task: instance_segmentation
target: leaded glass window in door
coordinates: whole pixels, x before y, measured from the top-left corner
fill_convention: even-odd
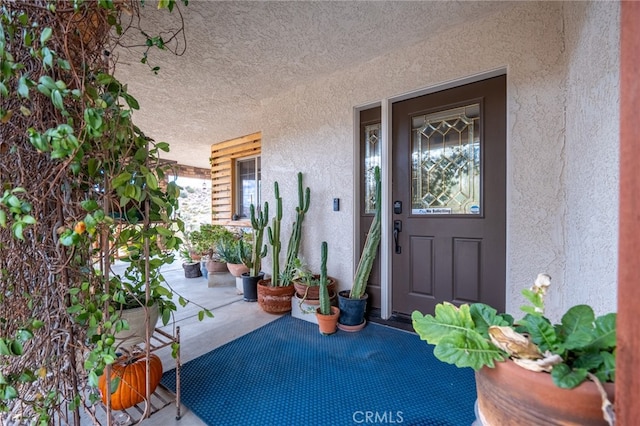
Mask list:
[[[375,203],[376,185],[374,171],[376,166],[381,167],[381,154],[380,123],[365,126],[364,143],[364,159],[365,163],[364,168],[364,198],[365,206],[364,210],[366,214],[371,214],[375,213]]]
[[[480,105],[476,104],[418,116],[412,117],[412,159],[412,214],[417,215],[446,214],[479,214],[481,210],[480,188],[481,176],[481,147],[478,128],[480,117]]]

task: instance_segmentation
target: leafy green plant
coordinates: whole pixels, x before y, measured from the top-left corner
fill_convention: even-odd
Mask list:
[[[508,314],[498,314],[496,310],[482,303],[464,304],[458,307],[446,302],[436,305],[435,315],[423,315],[415,310],[412,315],[413,327],[423,340],[434,346],[434,354],[439,360],[461,367],[470,367],[477,371],[485,366],[493,368],[496,362],[503,361],[510,357],[517,363],[535,371],[550,371],[554,383],[561,388],[573,388],[588,378],[605,382],[615,382],[616,314],[612,313],[596,317],[592,308],[586,305],[574,305],[562,316],[560,324],[553,324],[544,314],[544,298],[550,281],[547,275],[541,273],[532,288],[523,290],[523,294],[532,305],[521,307],[525,314],[523,318],[516,321]]]
[[[19,423],[43,425],[79,419],[79,409],[90,407],[98,398],[95,387],[102,372],[115,361],[114,333],[128,326],[119,316],[119,307],[132,298],[143,304],[158,302],[166,324],[175,308],[175,295],[160,272],[162,266],[171,263],[182,242],[178,235],[185,226],[176,214],[180,189],[169,178],[170,169],[159,157],[170,149],[167,143],[150,140],[131,118],[140,105],[125,85],[113,76],[115,57],[108,54],[126,30],[138,25],[140,1],[16,0],[0,5],[0,182],[0,299],[3,308],[0,314],[0,418],[14,419]],[[167,49],[165,39],[142,32],[146,46]],[[123,275],[114,274],[112,266],[117,255],[126,266]],[[132,25],[122,25],[122,11],[132,14]],[[173,10],[176,0],[161,0],[158,5]],[[181,297],[177,298],[181,306],[188,302]],[[212,316],[205,309],[198,316]]]
[[[218,243],[227,243],[232,242],[235,238],[234,233],[222,225],[202,224],[199,229],[193,231],[188,235],[195,252],[196,253],[213,257],[216,260],[220,260],[217,251]]]

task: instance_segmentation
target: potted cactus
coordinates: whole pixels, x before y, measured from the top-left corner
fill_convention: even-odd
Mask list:
[[[340,314],[340,308],[331,305],[328,287],[327,267],[326,267],[328,247],[326,242],[322,242],[321,249],[321,262],[320,285],[320,305],[316,311],[316,315],[318,322],[320,333],[324,335],[334,334],[336,332],[338,319]]]
[[[299,249],[302,231],[302,223],[309,208],[310,191],[308,187],[303,191],[302,173],[298,172],[298,196],[299,202],[296,208],[296,217],[288,244],[286,262],[283,271],[280,271],[280,264],[281,240],[282,200],[280,196],[278,182],[274,182],[274,192],[276,200],[276,211],[271,224],[267,229],[269,242],[271,246],[272,258],[272,271],[271,278],[258,281],[258,302],[265,312],[277,314],[291,311],[291,300],[295,292],[292,280]]]
[[[242,257],[242,260],[249,269],[249,271],[242,274],[243,290],[243,298],[245,301],[254,302],[258,300],[257,291],[257,284],[264,276],[264,272],[261,271],[262,262],[262,258],[266,256],[267,250],[267,246],[263,244],[264,234],[264,230],[268,222],[269,209],[268,202],[265,202],[262,211],[257,212],[253,204],[250,205],[250,216],[253,233],[253,238],[250,258]],[[241,242],[238,248],[240,254],[243,250],[243,243]]]
[[[339,328],[345,331],[357,331],[363,328],[366,322],[364,317],[366,308],[366,303],[368,296],[365,291],[368,280],[380,242],[381,236],[381,177],[380,168],[376,167],[374,171],[374,176],[376,184],[376,208],[374,218],[371,224],[355,274],[351,290],[346,290],[339,292],[338,296],[340,311]]]

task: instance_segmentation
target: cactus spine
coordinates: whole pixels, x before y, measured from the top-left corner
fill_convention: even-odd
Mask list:
[[[283,274],[283,285],[290,285],[293,277],[293,272],[296,260],[298,256],[302,232],[302,225],[305,215],[309,208],[310,200],[310,190],[308,186],[303,192],[303,176],[301,172],[298,172],[298,198],[299,202],[296,208],[296,219],[293,225],[287,248],[287,254],[284,273]]]
[[[267,252],[267,247],[265,243],[263,246],[264,230],[267,225],[269,212],[268,202],[265,202],[263,210],[258,212],[257,217],[256,214],[255,207],[252,203],[250,206],[250,214],[251,224],[254,231],[253,236],[253,241],[251,259],[246,261],[245,264],[250,270],[250,276],[256,276],[260,273],[262,258],[266,256]],[[242,259],[242,249],[243,251],[242,242],[239,246],[240,256]]]
[[[331,308],[329,295],[328,288],[327,269],[326,265],[327,261],[327,253],[328,249],[327,242],[323,240],[321,247],[321,258],[320,281],[320,313],[323,315],[331,315]]]
[[[355,274],[352,287],[350,294],[350,299],[359,299],[364,296],[365,290],[381,238],[381,176],[380,169],[377,165],[374,172],[376,187],[375,203],[376,202],[374,219],[371,224]]]
[[[277,180],[274,184],[274,192],[276,200],[276,211],[274,216],[272,219],[272,225],[268,227],[268,236],[269,242],[272,248],[272,271],[271,286],[279,286],[283,285],[280,275],[279,266],[279,259],[281,248],[280,234],[282,214],[282,199],[279,194],[279,188]]]

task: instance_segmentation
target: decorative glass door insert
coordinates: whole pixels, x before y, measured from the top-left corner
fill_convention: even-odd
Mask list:
[[[411,161],[412,165],[412,186],[411,190],[412,214],[416,215],[467,214],[479,214],[481,210],[481,150],[479,126],[480,105],[477,103],[465,106],[420,116],[413,116],[412,121]]]
[[[375,214],[375,203],[376,185],[374,171],[376,166],[381,166],[381,156],[380,123],[365,126],[365,131],[364,158],[365,164],[364,169],[365,177],[364,175],[365,187],[364,194],[365,208],[364,210],[366,214]]]

